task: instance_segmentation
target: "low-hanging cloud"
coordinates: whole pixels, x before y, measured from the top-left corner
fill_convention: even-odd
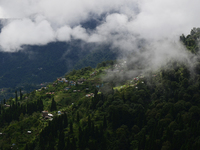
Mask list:
[[[185,0],[164,0],[162,1],[156,0],[103,0],[99,1],[95,0],[76,0],[72,1],[66,0],[1,0],[0,5],[0,18],[9,20],[5,22],[0,35],[0,45],[2,51],[12,52],[21,49],[21,46],[26,45],[44,45],[50,42],[57,41],[64,41],[68,42],[72,39],[79,39],[91,43],[110,43],[113,48],[117,48],[126,51],[138,51],[138,46],[142,40],[145,40],[152,45],[156,45],[161,48],[154,50],[155,55],[158,58],[162,56],[166,53],[166,42],[157,42],[161,40],[164,41],[177,42],[179,36],[183,33],[188,34],[191,28],[200,26],[200,20],[198,20],[198,15],[200,12],[199,6],[200,2],[196,0],[189,1]],[[100,24],[94,29],[86,29],[80,24],[96,17],[101,19]]]

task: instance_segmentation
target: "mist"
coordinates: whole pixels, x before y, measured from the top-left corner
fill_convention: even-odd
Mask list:
[[[148,63],[148,67],[155,69],[167,63],[167,61],[173,58],[179,60],[177,61],[189,60],[190,55],[179,41],[179,36],[182,34],[188,34],[193,27],[200,27],[200,20],[197,19],[200,12],[198,7],[200,2],[196,0],[191,1],[183,0],[163,0],[162,2],[158,0],[104,0],[100,1],[88,0],[77,0],[73,1],[65,0],[18,0],[14,1],[10,0],[1,0],[0,5],[0,19],[8,19],[3,22],[3,27],[0,34],[0,43],[1,51],[10,52],[21,50],[23,45],[45,45],[51,42],[62,41],[69,42],[73,39],[81,40],[87,43],[93,43],[98,45],[103,44],[110,44],[112,49],[118,49],[125,54],[133,53],[132,62],[139,61],[142,63]],[[99,21],[95,28],[84,28],[83,23],[95,18]]]

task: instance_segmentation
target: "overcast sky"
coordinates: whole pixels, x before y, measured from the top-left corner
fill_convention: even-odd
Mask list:
[[[133,49],[139,37],[151,41],[157,41],[165,39],[169,40],[176,41],[182,33],[188,34],[193,27],[200,27],[200,21],[198,16],[200,13],[200,0],[117,0],[13,0],[0,0],[0,19],[10,19],[4,22],[4,26],[0,34],[0,45],[4,51],[10,52],[19,50],[21,46],[25,44],[34,45],[44,45],[53,41],[70,41],[71,38],[84,40],[86,42],[98,42],[96,43],[108,42],[112,43],[113,47],[117,47],[123,50],[129,50]],[[94,30],[89,30],[82,27],[81,23],[93,18],[98,17],[103,15],[104,17],[102,21]]]

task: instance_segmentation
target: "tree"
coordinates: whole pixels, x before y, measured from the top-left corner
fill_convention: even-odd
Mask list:
[[[23,95],[20,88],[20,100],[22,100],[22,97]]]
[[[70,122],[70,133],[73,133],[73,124],[74,123]]]
[[[108,128],[107,127],[107,121],[105,116],[104,114],[103,126],[104,129]]]
[[[68,127],[68,118],[66,113],[64,113],[64,128]]]
[[[79,124],[80,119],[78,110],[77,112],[77,121]]]
[[[63,150],[65,146],[64,137],[64,132],[62,130],[59,135],[58,149],[61,150]]]
[[[50,110],[51,111],[57,110],[56,102],[55,101],[53,97]]]
[[[16,105],[17,107],[18,100],[17,91],[15,91],[15,97]]]

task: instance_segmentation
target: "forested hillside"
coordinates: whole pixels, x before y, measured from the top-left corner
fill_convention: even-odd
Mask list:
[[[80,46],[82,41],[74,41],[70,43],[60,43],[62,42],[51,43],[45,46],[27,46],[25,51],[21,51],[14,53],[8,53],[0,52],[0,71],[1,69],[0,76],[0,88],[4,89],[4,93],[1,93],[0,100],[14,96],[13,89],[22,89],[23,91],[30,92],[34,89],[38,88],[41,83],[50,82],[54,81],[58,77],[64,76],[64,74],[74,68],[79,69],[83,67],[92,66],[90,67],[95,67],[99,62],[112,59],[116,59],[116,52],[111,51],[108,46],[100,46],[94,49],[90,45]],[[9,90],[5,88],[11,88]]]
[[[110,45],[101,45],[89,44],[84,42],[80,40],[72,40],[68,42],[53,42],[46,45],[41,45],[37,46],[33,45],[23,45],[22,50],[15,52],[5,52],[0,48],[0,89],[4,91],[0,93],[0,101],[6,98],[14,97],[14,93],[13,91],[21,89],[25,92],[29,92],[40,87],[41,83],[43,84],[47,83],[52,82],[58,77],[64,76],[68,71],[75,69],[80,69],[83,67],[91,66],[91,67],[95,68],[97,64],[103,61],[109,60],[116,59],[117,55],[116,56],[117,52],[110,49]],[[98,24],[98,19],[91,21],[87,21],[83,23],[83,26],[89,29],[94,28],[94,26]],[[0,19],[0,31],[1,33],[2,23],[4,20]]]
[[[5,101],[6,104],[1,104],[0,127],[0,149],[13,149],[36,150],[52,149],[53,150],[77,149],[84,150],[88,149],[95,150],[99,149],[118,150],[195,150],[200,149],[200,135],[199,131],[200,123],[200,101],[199,97],[200,83],[199,79],[200,75],[198,59],[193,65],[193,70],[183,63],[172,60],[164,67],[154,72],[152,71],[142,72],[143,68],[139,65],[140,70],[137,75],[127,76],[124,75],[135,67],[130,67],[131,64],[124,60],[116,61],[105,61],[97,65],[97,68],[86,67],[79,70],[74,70],[66,74],[64,78],[59,78],[52,83],[43,88],[39,89],[27,94],[23,94],[19,91],[15,93],[15,98]],[[190,47],[194,48],[197,43],[197,39]],[[198,49],[195,49],[196,56],[198,56]],[[108,78],[111,75],[116,78]],[[183,41],[187,47],[188,43]],[[186,37],[185,41],[190,40]]]

